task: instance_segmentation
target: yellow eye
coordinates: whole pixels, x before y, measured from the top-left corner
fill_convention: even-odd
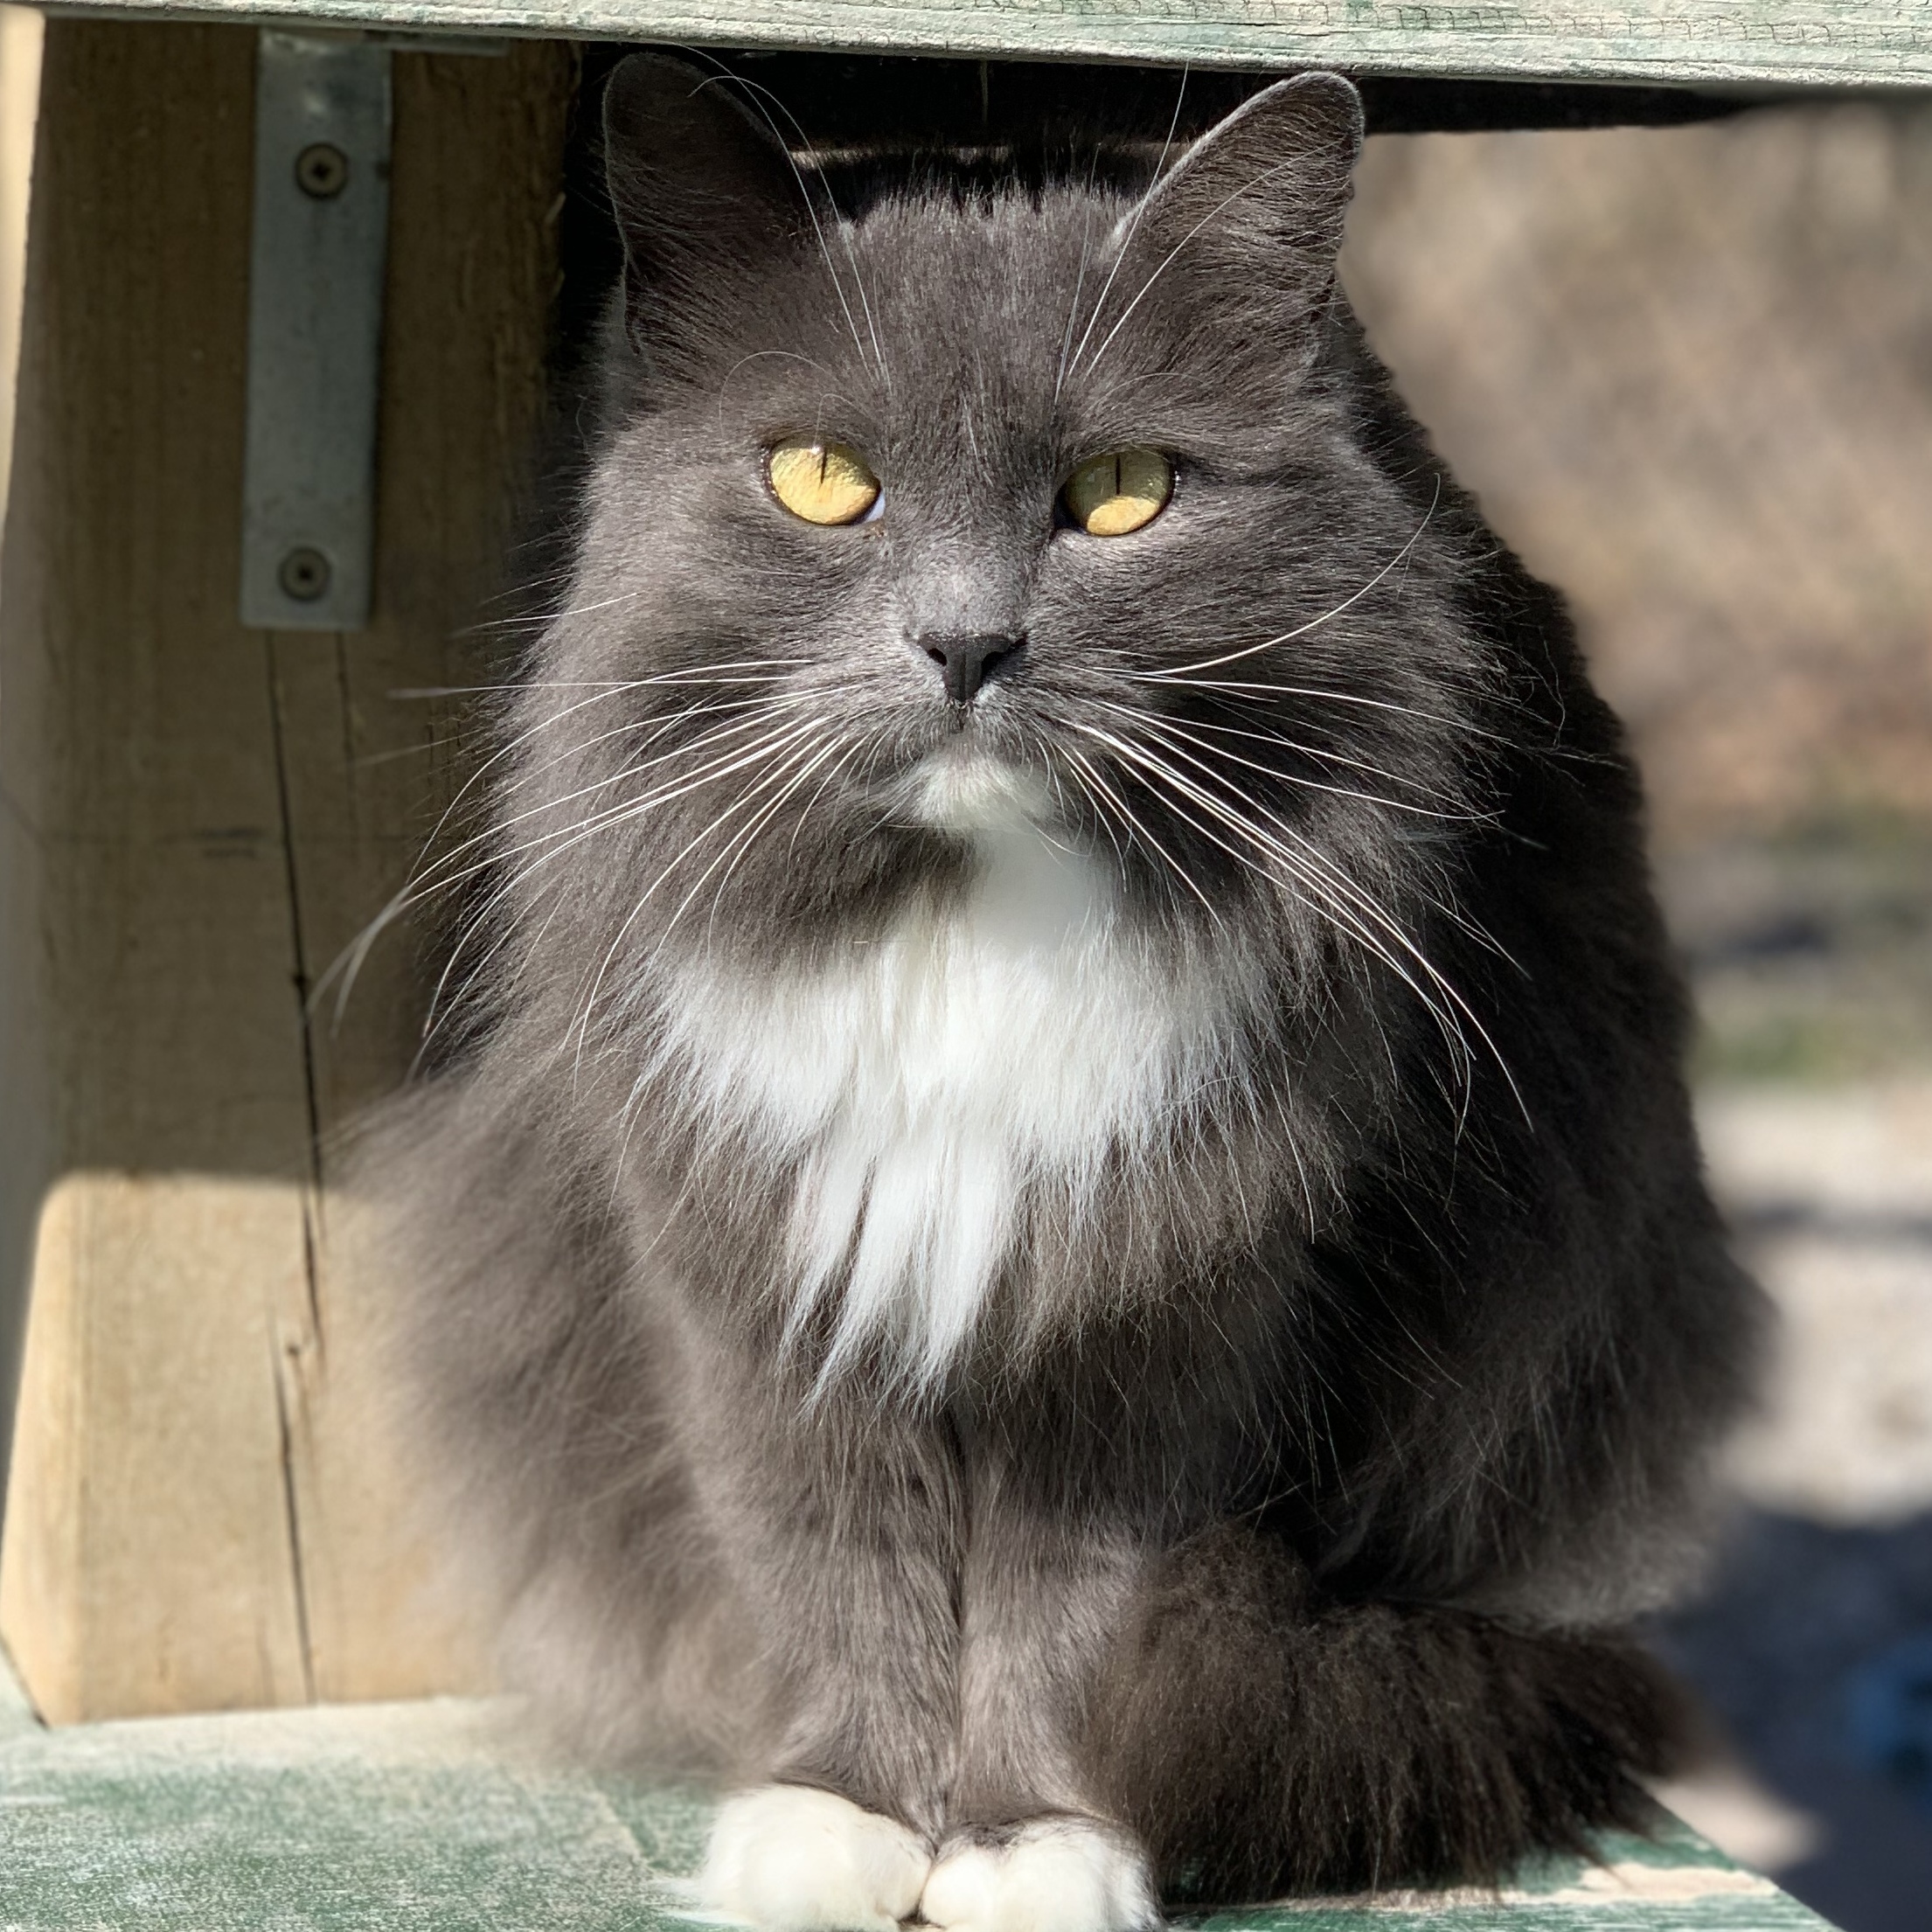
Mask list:
[[[1077,469],[1064,487],[1063,499],[1067,513],[1080,528],[1095,536],[1122,536],[1142,528],[1159,514],[1171,498],[1174,479],[1172,468],[1164,457],[1152,449],[1136,448],[1112,453],[1090,461]]]
[[[877,502],[881,490],[878,480],[858,453],[847,446],[795,437],[780,441],[768,454],[768,472],[771,489],[782,504],[803,520],[821,525],[851,525],[865,518]]]

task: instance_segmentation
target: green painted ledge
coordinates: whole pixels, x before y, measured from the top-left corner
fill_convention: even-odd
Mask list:
[[[1251,66],[1329,64],[1361,73],[1783,88],[1932,86],[1932,10],[1921,0],[54,0],[58,13],[259,19],[407,31],[598,38],[698,45]]]
[[[679,1880],[695,1866],[707,1807],[691,1793],[640,1788],[545,1765],[516,1748],[511,1705],[445,1701],[118,1722],[50,1732],[38,1725],[0,1669],[0,1932],[676,1932],[691,1921]],[[1607,1839],[1598,1866],[1565,1862],[1524,1873],[1505,1894],[1386,1895],[1373,1901],[1309,1901],[1191,1921],[1202,1932],[1821,1932],[1826,1922],[1680,1827],[1659,1843]]]

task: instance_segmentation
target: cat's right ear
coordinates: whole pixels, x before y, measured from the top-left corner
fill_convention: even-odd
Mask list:
[[[634,53],[611,73],[602,101],[607,186],[623,241],[625,324],[632,343],[643,351],[695,317],[715,316],[731,282],[754,277],[775,253],[788,249],[810,217],[797,171],[780,142],[745,101],[736,81],[654,53]]]

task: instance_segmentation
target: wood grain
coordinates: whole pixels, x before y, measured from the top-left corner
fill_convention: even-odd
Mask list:
[[[7,950],[8,1247],[34,1280],[0,1588],[0,1623],[43,1706],[60,1717],[283,1699],[304,1683],[272,1374],[273,1310],[302,1291],[302,1172],[307,1124],[268,680],[261,648],[233,618],[252,65],[246,32],[56,24],[47,35],[10,504],[0,595],[0,766],[10,808],[0,934]]]
[[[59,1720],[434,1689],[476,1678],[461,1644],[424,1609],[396,1476],[375,1424],[367,1319],[381,1302],[380,1262],[330,1240],[329,1136],[407,1067],[423,1000],[407,947],[379,953],[340,1027],[307,1022],[310,982],[398,885],[447,781],[439,712],[392,691],[461,680],[456,636],[502,578],[518,476],[537,427],[569,55],[538,46],[503,58],[399,54],[393,227],[374,625],[354,637],[272,635],[242,629],[236,615],[254,37],[248,28],[55,21],[48,27],[12,491],[0,580],[0,1294],[32,1292],[0,1574],[0,1626],[42,1711]]]
[[[469,698],[421,695],[471,685],[491,657],[475,635],[501,619],[521,569],[516,547],[542,410],[545,331],[556,269],[552,229],[574,65],[566,48],[526,45],[507,58],[397,55],[391,247],[380,428],[377,604],[366,631],[334,636],[286,633],[268,638],[288,818],[298,976],[314,989],[409,877],[432,824],[469,764],[462,733],[476,708]],[[415,1543],[379,1406],[383,1260],[336,1212],[332,1187],[342,1131],[400,1080],[418,1051],[426,999],[425,956],[405,927],[372,951],[339,1007],[332,981],[316,1004],[307,1038],[316,1140],[314,1306],[288,1335],[282,1361],[314,1679],[323,1698],[399,1696],[475,1684],[475,1651],[439,1612],[409,1552]]]
[[[1597,6],[1580,0],[68,0],[122,10],[325,20],[403,30],[600,38],[721,46],[780,46],[1256,66],[1313,63],[1366,73],[1795,87],[1932,84],[1932,20],[1921,0],[1632,0]]]

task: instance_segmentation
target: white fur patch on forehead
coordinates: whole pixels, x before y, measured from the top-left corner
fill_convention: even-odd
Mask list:
[[[1077,1213],[1102,1185],[1109,1155],[1152,1153],[1175,1107],[1226,1070],[1245,1006],[1236,987],[1199,968],[1181,970],[1120,916],[1110,869],[1022,817],[995,812],[975,835],[983,868],[964,901],[943,908],[922,899],[881,939],[835,963],[754,981],[698,959],[681,963],[666,1002],[669,1048],[690,1102],[800,1164],[792,1220],[792,1322],[838,1293],[832,1369],[874,1338],[887,1342],[911,1382],[935,1380],[967,1345],[1010,1250],[1030,1190],[1050,1189]]]

